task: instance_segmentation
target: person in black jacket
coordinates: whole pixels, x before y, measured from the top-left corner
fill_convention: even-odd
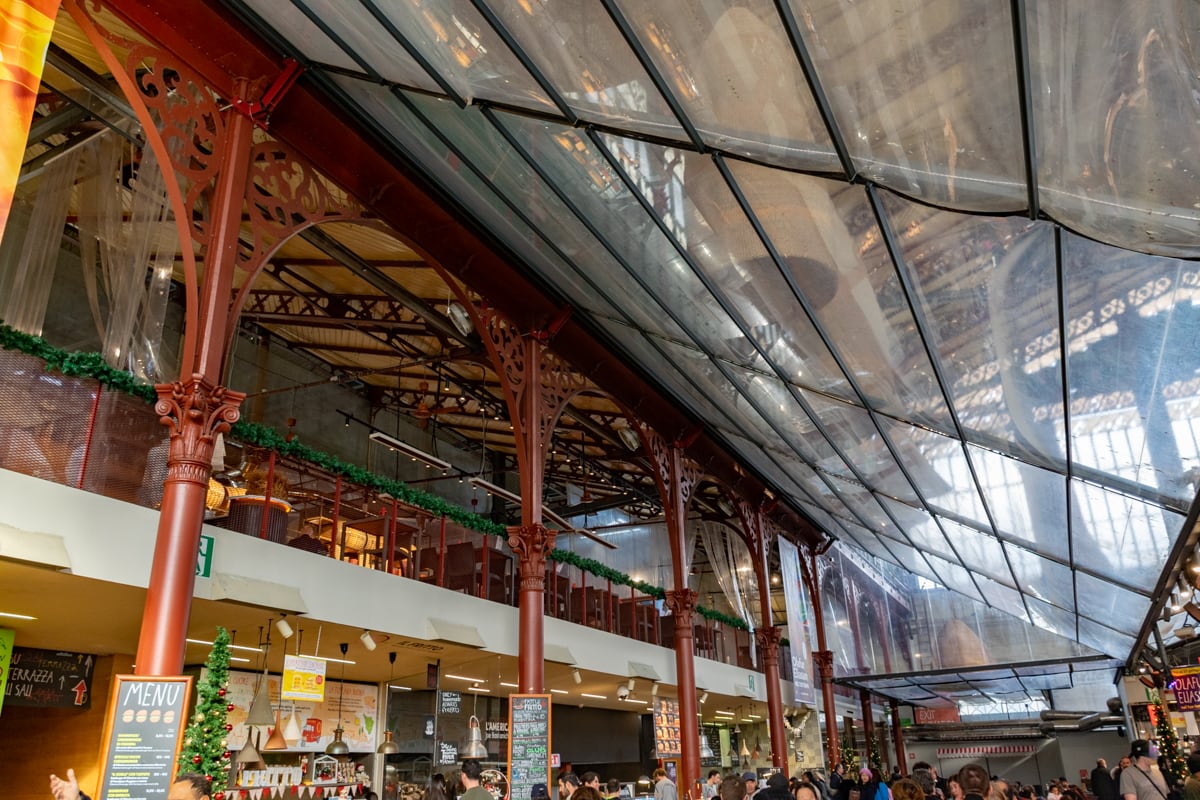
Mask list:
[[[1107,766],[1105,759],[1101,758],[1096,761],[1097,765],[1092,771],[1090,777],[1090,790],[1100,800],[1118,800],[1117,786]]]

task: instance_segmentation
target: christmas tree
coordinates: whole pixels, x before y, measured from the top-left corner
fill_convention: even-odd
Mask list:
[[[227,737],[232,726],[227,723],[227,713],[232,707],[226,696],[230,658],[228,646],[230,638],[226,629],[218,627],[212,649],[205,665],[206,671],[197,686],[195,712],[184,733],[184,739],[178,763],[178,772],[196,772],[207,777],[216,790],[213,795],[214,800],[222,800],[224,793],[219,789],[227,784],[232,754],[228,749]]]
[[[1165,757],[1164,768],[1165,777],[1169,786],[1173,786],[1178,782],[1182,782],[1188,775],[1186,760],[1180,748],[1179,742],[1176,731],[1172,723],[1169,710],[1163,696],[1165,693],[1159,692],[1156,730],[1160,754]]]

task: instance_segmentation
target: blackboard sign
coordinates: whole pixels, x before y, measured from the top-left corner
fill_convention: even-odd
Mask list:
[[[102,753],[101,773],[97,800],[166,800],[187,719],[192,682],[191,677],[150,677],[130,675],[116,675],[109,703]]]
[[[88,654],[15,646],[13,650],[4,701],[5,705],[22,706],[88,708],[90,704],[94,657]]]
[[[438,765],[454,765],[458,763],[458,750],[455,744],[443,741],[438,742]]]
[[[509,697],[509,748],[508,769],[510,797],[514,800],[529,800],[533,786],[540,783],[550,787],[550,757],[551,729],[550,718],[551,696],[547,694],[514,694]]]
[[[461,714],[461,706],[462,696],[460,692],[444,691],[440,693],[440,702],[439,713],[443,715],[454,715]]]

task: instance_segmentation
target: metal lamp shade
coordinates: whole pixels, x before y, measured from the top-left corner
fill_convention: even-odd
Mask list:
[[[348,744],[344,742],[342,737],[345,730],[339,725],[334,731],[334,736],[333,741],[326,747],[325,754],[336,756],[347,755],[351,752]]]
[[[248,713],[246,724],[252,726],[268,726],[274,724],[276,719],[273,713],[266,678],[261,679],[259,690],[255,696]]]
[[[700,758],[705,759],[711,759],[716,757],[709,742],[708,738],[704,733],[703,728],[700,731]]]
[[[279,712],[276,710],[274,725],[270,735],[261,748],[265,751],[271,751],[286,750],[288,746],[284,735]]]
[[[464,745],[461,749],[460,755],[465,759],[486,759],[489,754],[483,740],[477,717],[473,715],[469,718],[468,729],[468,736]]]
[[[399,752],[399,746],[394,740],[394,736],[393,732],[389,730],[384,730],[384,740],[377,749],[377,754],[394,754]]]

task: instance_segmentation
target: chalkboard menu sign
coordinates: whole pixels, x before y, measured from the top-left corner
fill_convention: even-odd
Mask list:
[[[101,773],[97,800],[166,800],[187,719],[192,682],[191,677],[150,677],[130,675],[116,675],[109,703],[102,753]]]
[[[508,761],[509,795],[512,800],[529,800],[533,786],[540,783],[550,787],[550,754],[551,732],[550,716],[551,696],[547,694],[512,694],[509,699],[509,756]]]
[[[14,646],[12,651],[10,667],[4,701],[5,705],[22,706],[88,708],[90,704],[94,657],[89,654]]]
[[[439,713],[443,715],[456,715],[461,713],[461,705],[462,697],[461,692],[443,691],[439,693],[440,701]]]

